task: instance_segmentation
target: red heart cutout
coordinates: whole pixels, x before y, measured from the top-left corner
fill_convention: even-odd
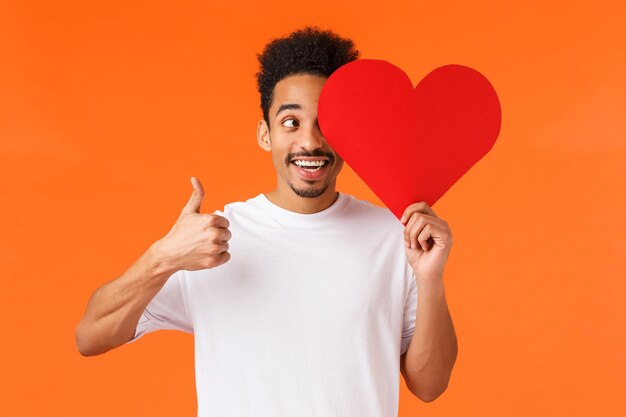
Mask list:
[[[330,145],[355,171],[399,219],[410,204],[424,200],[431,206],[464,174],[493,147],[499,133],[501,124],[501,108],[496,92],[487,79],[477,71],[461,65],[448,65],[432,70],[414,89],[409,77],[399,68],[383,60],[360,59],[342,66],[331,75],[323,87],[318,104],[318,120],[322,133]]]

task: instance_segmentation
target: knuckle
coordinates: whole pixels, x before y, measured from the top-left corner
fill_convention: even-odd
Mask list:
[[[228,220],[224,217],[220,215],[216,214],[213,214],[217,223],[223,225],[228,225]],[[225,227],[223,226],[222,226],[220,227]]]
[[[209,229],[211,226],[212,228],[212,223],[213,221],[210,214],[202,214],[203,225],[204,229]]]
[[[222,253],[216,257],[214,262],[214,266],[218,266],[223,264],[229,261],[230,260],[230,256],[229,252],[224,252]]]
[[[220,254],[213,257],[213,267],[218,266],[223,264],[227,262],[230,258],[230,254],[228,252],[224,252]]]

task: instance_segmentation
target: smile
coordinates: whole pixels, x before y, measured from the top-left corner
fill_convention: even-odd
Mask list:
[[[326,169],[330,164],[330,160],[325,158],[315,157],[296,157],[290,161],[294,167],[298,176],[305,181],[313,181],[320,180],[325,175]]]
[[[310,160],[296,159],[291,162],[297,166],[302,169],[310,172],[314,172],[319,170],[328,163],[328,160]]]

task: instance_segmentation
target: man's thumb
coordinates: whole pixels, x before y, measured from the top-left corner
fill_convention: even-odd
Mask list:
[[[191,196],[189,200],[181,212],[181,216],[185,214],[195,213],[199,213],[204,196],[204,192],[203,187],[199,180],[195,177],[191,177],[191,182],[193,187],[193,191]]]

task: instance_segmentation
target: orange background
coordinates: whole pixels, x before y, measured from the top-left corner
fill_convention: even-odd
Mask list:
[[[433,207],[449,223],[455,239],[445,276],[449,304],[461,348],[448,390],[433,403],[422,403],[401,384],[400,416],[626,416],[623,394],[626,371],[625,240],[626,108],[624,2],[589,1],[529,2],[381,2],[372,3],[325,1],[309,2],[215,2],[39,1],[3,2],[0,17],[0,189],[2,228],[0,236],[2,342],[0,348],[0,416],[196,416],[192,335],[162,331],[99,357],[83,358],[75,348],[74,330],[94,289],[119,275],[154,241],[166,234],[191,193],[190,175],[202,179],[207,194],[202,211],[209,212],[269,190],[276,181],[270,157],[255,144],[255,127],[261,114],[254,76],[257,69],[256,55],[269,40],[311,23],[352,38],[364,58],[385,59],[403,68],[415,83],[436,66],[453,63],[471,66],[489,77],[499,94],[503,110],[502,132],[494,148]],[[381,204],[347,166],[339,179],[339,190]]]

